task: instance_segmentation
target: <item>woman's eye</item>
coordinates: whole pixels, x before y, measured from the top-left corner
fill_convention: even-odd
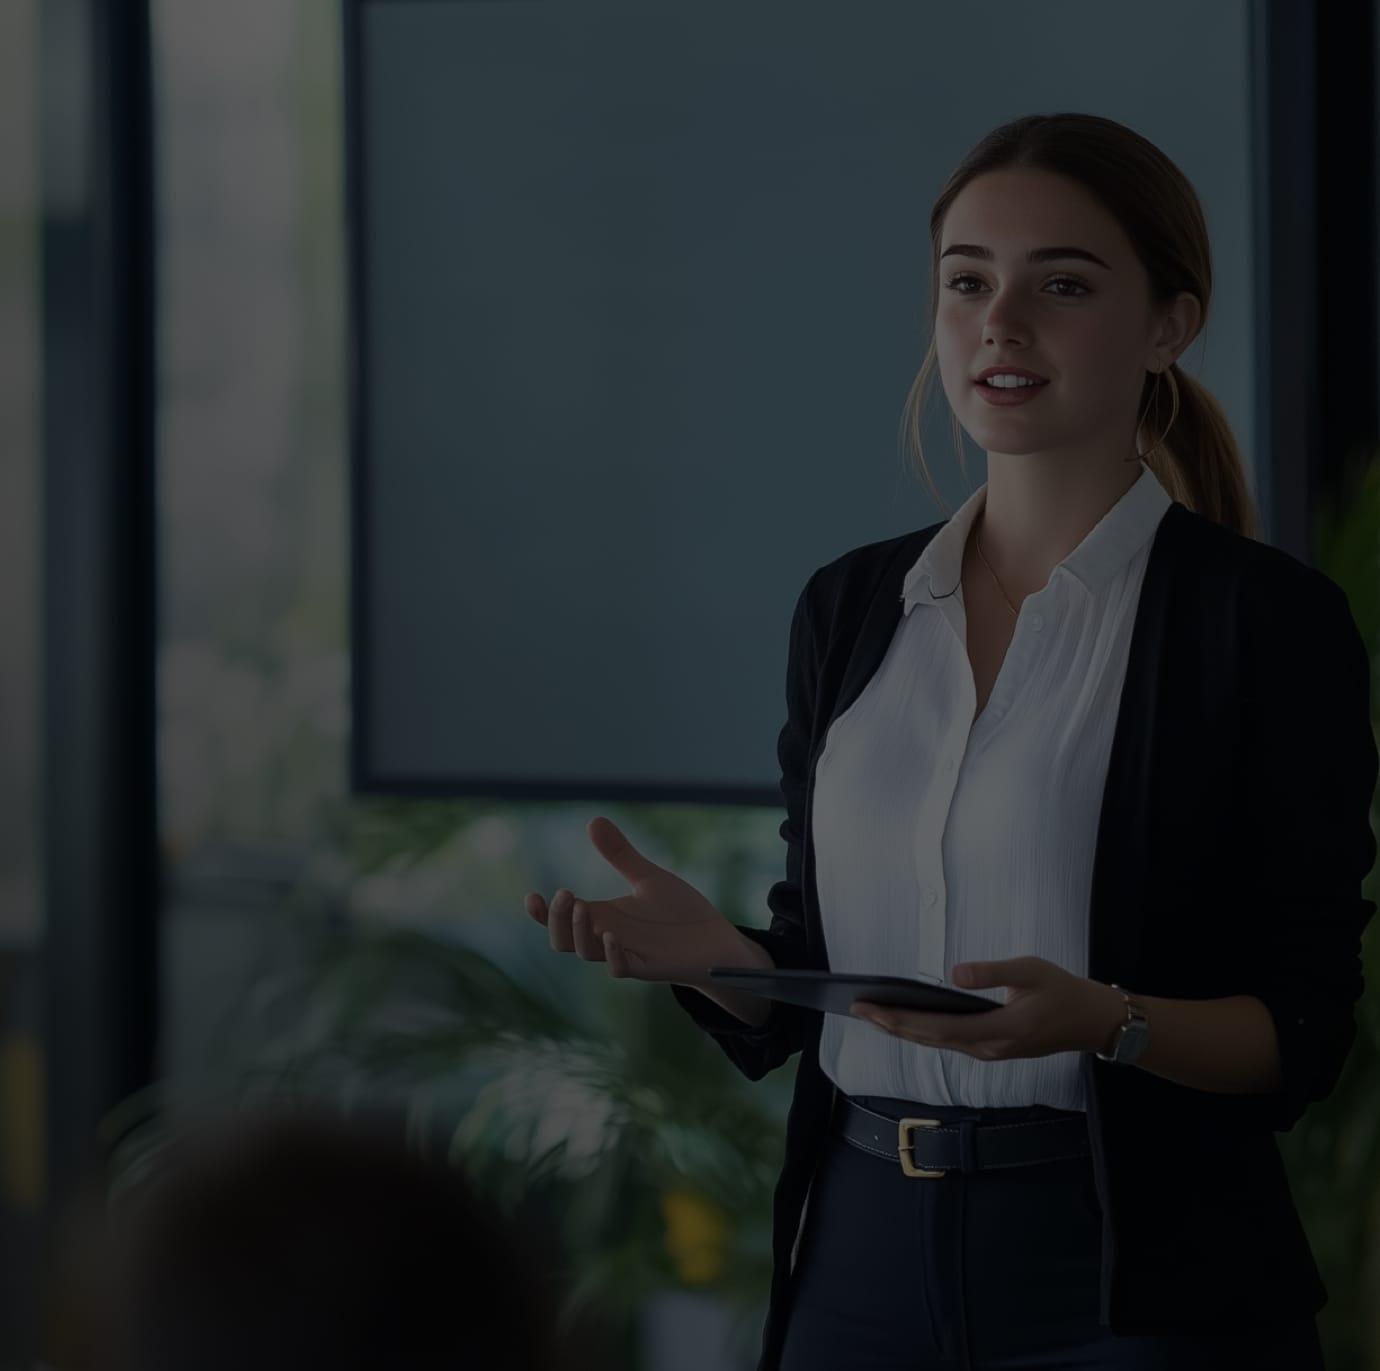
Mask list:
[[[1076,293],[1065,291],[1056,291],[1055,294],[1067,298],[1076,298],[1090,292],[1087,284],[1074,277],[1063,276],[1054,278],[1047,282],[1046,286],[1062,285],[1075,287]],[[980,279],[965,272],[951,278],[946,284],[947,288],[961,295],[970,295],[976,292],[959,289],[960,282],[973,282],[980,285]]]

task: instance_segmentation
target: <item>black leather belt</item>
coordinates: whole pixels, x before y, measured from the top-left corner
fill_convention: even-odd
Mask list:
[[[950,1170],[966,1171],[1033,1164],[1090,1155],[1092,1151],[1084,1115],[1013,1123],[982,1124],[962,1120],[945,1123],[919,1114],[898,1120],[876,1112],[844,1097],[833,1126],[849,1144],[880,1158],[899,1163],[907,1176],[935,1178]]]

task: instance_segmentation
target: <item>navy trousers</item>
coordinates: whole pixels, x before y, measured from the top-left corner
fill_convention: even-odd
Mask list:
[[[792,1283],[781,1371],[1050,1371],[1056,1368],[1097,1368],[1109,1371],[1223,1371],[1234,1366],[1259,1371],[1323,1371],[1315,1317],[1218,1334],[1116,1335],[1098,1323],[1101,1220],[1090,1157],[927,1179],[907,1178],[898,1165],[860,1151],[834,1134],[812,1187]],[[989,1123],[1062,1116],[1065,1112],[1043,1106],[972,1110],[861,1096],[857,1102],[891,1117],[914,1115]]]

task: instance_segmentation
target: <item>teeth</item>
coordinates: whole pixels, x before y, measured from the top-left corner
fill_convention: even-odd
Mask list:
[[[1038,383],[1027,378],[1003,374],[998,374],[984,379],[985,383],[996,388],[1010,388],[1033,385]]]

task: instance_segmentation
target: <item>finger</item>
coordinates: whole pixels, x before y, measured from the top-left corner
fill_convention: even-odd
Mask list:
[[[573,953],[575,950],[571,925],[571,918],[573,899],[572,893],[565,889],[559,889],[552,899],[547,924],[550,944],[554,951]]]
[[[933,1015],[896,1009],[863,1002],[856,1002],[851,1011],[854,1016],[872,1024],[880,1030],[898,1037],[924,1044],[935,1044],[940,1034],[940,1028]]]
[[[599,815],[587,823],[587,833],[596,850],[608,862],[634,887],[661,869],[640,853],[612,821]]]
[[[611,930],[606,930],[603,935],[603,950],[610,977],[625,978],[632,975],[626,951],[620,946]]]
[[[909,1027],[922,1025],[928,1016],[922,1013],[862,1000],[855,1000],[850,1007],[850,1014],[889,1027]]]
[[[548,912],[546,903],[540,895],[534,892],[529,892],[524,898],[524,907],[526,911],[533,920],[545,926],[548,918]]]
[[[575,950],[578,956],[587,961],[604,961],[604,951],[600,938],[594,933],[592,913],[584,901],[574,901],[572,909],[572,933]]]
[[[876,1009],[868,1009],[858,1010],[851,1010],[853,1016],[871,1025],[881,1031],[889,1033],[897,1033],[899,1026],[883,1011]]]
[[[642,955],[633,950],[622,945],[610,930],[606,943],[606,948],[611,942],[614,954],[618,961],[619,975],[642,980],[648,980],[648,962]],[[652,977],[649,979],[663,979],[660,977]]]

